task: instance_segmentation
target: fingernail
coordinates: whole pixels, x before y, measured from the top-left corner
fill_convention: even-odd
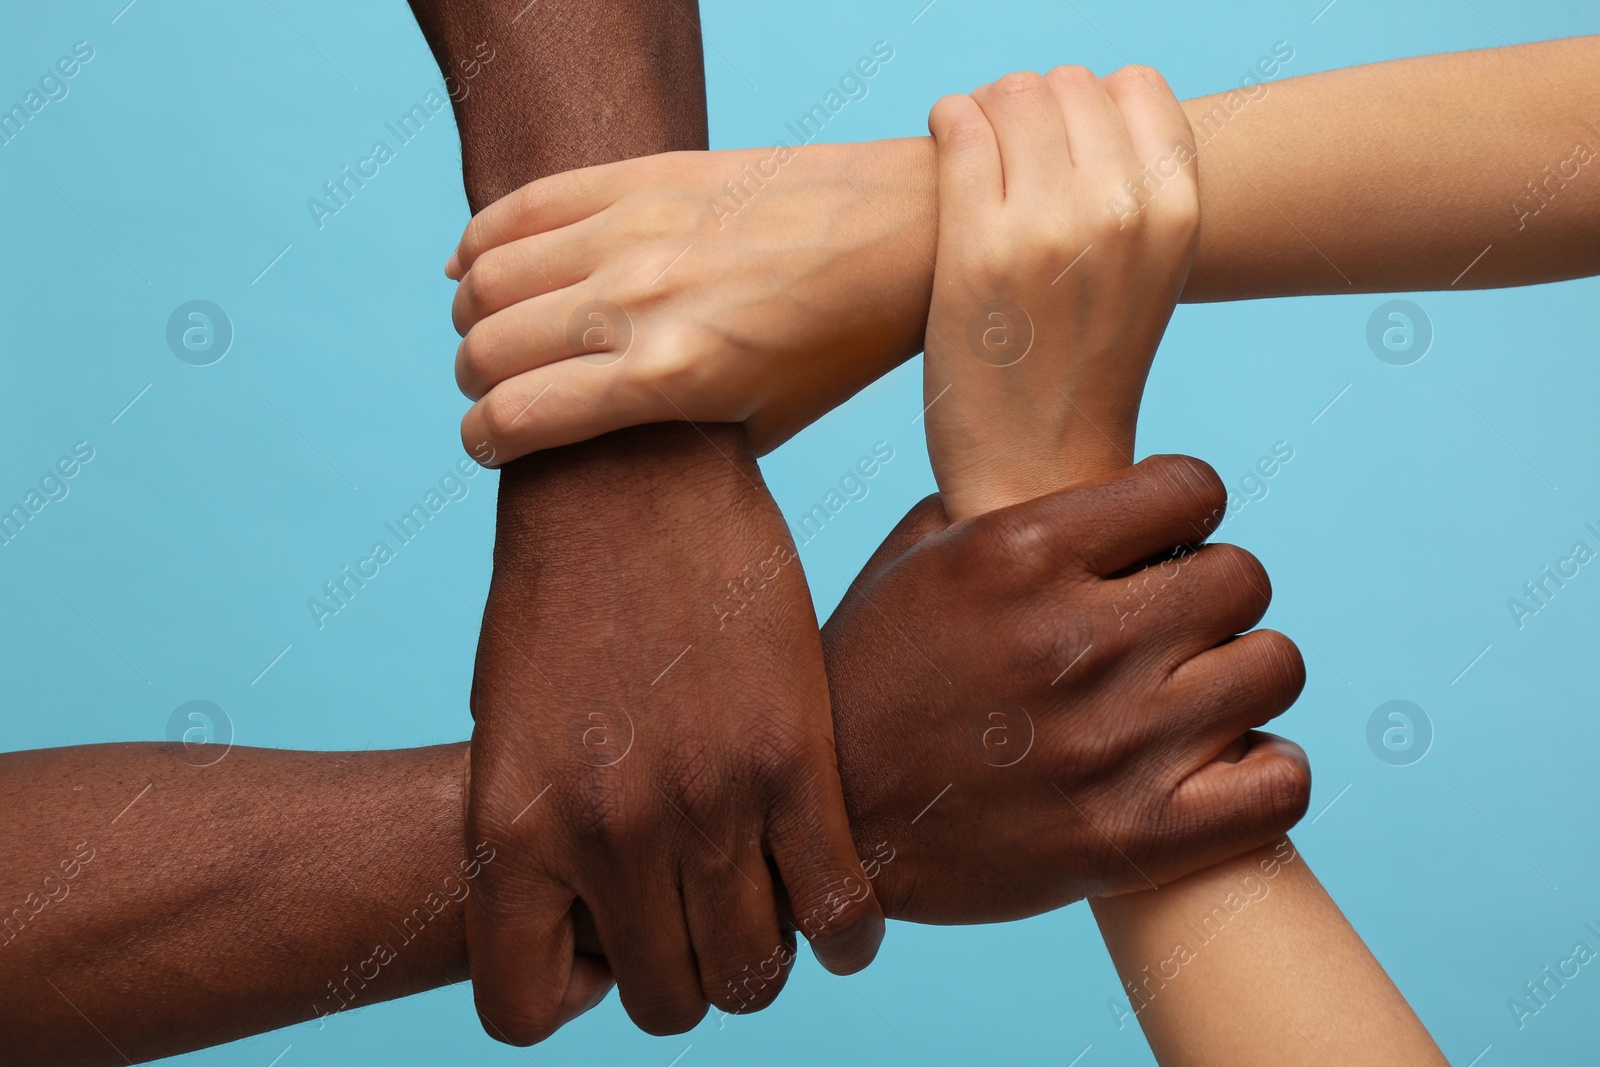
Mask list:
[[[558,1029],[565,1026],[571,1022],[592,1010],[604,1001],[609,994],[612,986],[605,983],[595,990],[583,1001],[568,1011],[562,1013],[558,1022]]]
[[[461,266],[459,252],[453,251],[445,267],[445,273],[451,280],[459,280],[461,275]]]
[[[595,1008],[603,1002],[609,994],[611,989],[611,985],[602,985],[590,994],[578,1009],[577,1015],[583,1015]]]
[[[818,953],[820,960],[830,972],[837,974],[851,974],[863,969],[874,959],[886,933],[886,923],[881,919],[862,921],[851,929],[834,937],[828,938],[822,952]],[[813,945],[814,951],[820,946]]]

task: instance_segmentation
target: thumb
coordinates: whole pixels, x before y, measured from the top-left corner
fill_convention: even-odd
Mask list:
[[[605,958],[579,954],[574,957],[573,966],[557,1017],[558,1027],[563,1026],[600,1004],[615,985],[615,979]]]
[[[466,899],[466,924],[468,951],[476,1008],[486,1033],[500,1041],[523,1047],[545,1040],[570,1018],[591,1006],[598,979],[592,968],[593,958],[575,955],[572,891],[537,872],[519,872],[508,879],[485,868],[481,890]]]
[[[1242,739],[1248,747],[1230,763],[1226,757],[1237,754],[1237,749],[1201,767],[1177,787],[1169,808],[1170,835],[1160,860],[1147,872],[1160,885],[1278,840],[1304,815],[1310,800],[1311,772],[1304,749],[1290,740],[1254,730]],[[1129,889],[1149,888],[1147,884],[1136,884]]]
[[[937,159],[941,244],[948,234],[961,244],[969,237],[980,238],[989,213],[1003,203],[1004,187],[999,146],[993,127],[977,102],[971,96],[956,94],[941,98],[930,112],[928,126],[937,146]]]

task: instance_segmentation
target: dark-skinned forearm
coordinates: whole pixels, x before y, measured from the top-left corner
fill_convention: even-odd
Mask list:
[[[462,902],[490,849],[471,850],[462,833],[463,745],[394,751],[322,753],[235,748],[213,766],[197,767],[194,751],[170,744],[119,744],[0,754],[0,841],[3,930],[0,934],[0,1062],[110,1065],[158,1058],[467,978]]]
[[[534,178],[574,168],[666,151],[705,148],[708,136],[697,8],[693,2],[649,3],[644,0],[543,0],[535,6],[524,0],[476,0],[466,3],[441,0],[412,0],[411,7],[451,90],[462,143],[463,169],[469,206],[475,211]]]
[[[412,0],[412,8],[442,70],[451,79],[469,206],[475,211],[535,178],[569,169],[667,151],[705,148],[708,138],[697,6],[693,3],[654,4],[641,0],[547,0],[529,12],[525,0],[480,0],[470,4]],[[654,503],[676,496],[677,510],[707,518],[768,506],[742,427],[665,425],[641,431],[653,438],[654,450],[620,445],[616,435],[511,463],[502,473],[496,546],[497,580],[523,582],[547,548],[604,542],[610,551],[654,552],[645,530],[628,524],[649,519]],[[486,50],[495,57],[472,81],[454,82]],[[698,470],[692,488],[681,484],[687,466]],[[729,462],[706,462],[719,451]],[[630,543],[619,535],[625,529],[636,535]]]
[[[695,3],[654,4],[639,0],[546,0],[530,11],[525,0],[481,0],[471,3],[412,0],[412,9],[451,87],[462,144],[463,173],[469,205],[474,212],[535,178],[570,169],[666,151],[706,148],[708,138],[698,15]],[[526,552],[537,553],[539,536],[582,541],[595,537],[612,539],[624,517],[609,506],[673,481],[689,456],[703,458],[709,441],[732,456],[748,461],[750,450],[738,426],[706,426],[703,435],[678,425],[649,431],[660,439],[660,452],[645,458],[636,453],[596,469],[596,460],[616,450],[606,438],[508,466],[501,482],[497,563],[515,566]],[[735,465],[725,465],[709,474],[731,505],[746,495],[761,496]],[[457,81],[486,48],[495,58],[470,81]],[[561,458],[582,449],[588,461],[581,472]],[[529,522],[536,506],[540,522]]]

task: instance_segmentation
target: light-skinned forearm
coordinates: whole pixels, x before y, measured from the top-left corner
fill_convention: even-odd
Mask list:
[[[1294,62],[1280,67],[1280,78],[1249,91],[1223,92],[1182,102],[1198,144],[1202,214],[1200,248],[1182,299],[1197,302],[1303,295],[1528,285],[1600,273],[1600,35],[1493,49],[1410,58],[1291,78]],[[890,166],[910,192],[898,207],[877,202],[916,249],[932,249],[934,148],[930,137],[888,142],[873,166]],[[906,253],[893,259],[902,270],[931,277],[931,259]]]
[[[1225,93],[1185,102],[1200,148],[1203,240],[1184,300],[1199,301],[1319,293],[1475,288],[1532,284],[1594,274],[1600,266],[1600,65],[1600,37],[1587,37],[1486,50],[1411,58],[1281,80],[1257,90],[1257,99]]]
[[[1136,1017],[1162,1067],[1195,1067],[1223,1063],[1252,1067],[1357,1063],[1370,1067],[1408,1067],[1446,1063],[1413,1011],[1288,839],[1153,890],[1090,901],[1126,993],[1128,1013]]]

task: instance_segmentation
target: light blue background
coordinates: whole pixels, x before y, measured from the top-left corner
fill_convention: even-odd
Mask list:
[[[403,4],[246,0],[226,5],[143,0],[101,0],[11,10],[0,43],[0,102],[8,106],[80,38],[97,54],[0,155],[0,504],[9,508],[74,441],[89,440],[96,456],[0,555],[0,748],[160,738],[175,706],[200,697],[225,707],[243,744],[310,748],[396,747],[459,739],[491,543],[494,477],[485,473],[320,633],[304,603],[460,458],[444,259],[466,219],[454,126],[441,114],[319,232],[304,203],[440,79]],[[1318,777],[1300,847],[1455,1062],[1591,1063],[1600,1029],[1600,975],[1587,968],[1519,1033],[1505,1002],[1600,920],[1596,640],[1600,571],[1587,569],[1519,632],[1505,602],[1600,518],[1598,282],[1585,281],[1519,291],[1415,295],[1437,330],[1431,354],[1409,368],[1380,363],[1363,337],[1379,297],[1360,296],[1182,308],[1149,386],[1140,450],[1197,453],[1233,484],[1279,439],[1296,455],[1226,532],[1264,559],[1277,589],[1270,623],[1302,641],[1311,680],[1281,729],[1307,745]],[[1129,60],[1157,65],[1183,97],[1226,88],[1280,39],[1296,49],[1288,75],[1404,56],[1600,31],[1592,2],[1340,0],[1313,22],[1324,0],[1226,5],[938,1],[914,22],[923,0],[753,5],[707,0],[705,26],[714,145],[769,144],[878,39],[897,54],[825,134],[843,141],[920,132],[933,99],[1014,70],[1078,61],[1104,73]],[[1107,1005],[1120,987],[1082,905],[1022,924],[955,930],[894,925],[879,964],[847,983],[804,960],[777,1007],[664,1040],[634,1032],[614,998],[542,1047],[520,1053],[482,1037],[462,986],[193,1055],[197,1063],[302,1065],[389,1062],[708,1064],[1148,1064],[1137,1029],[1119,1030]],[[821,611],[829,611],[872,546],[932,483],[920,438],[918,370],[907,366],[764,462],[785,513],[802,512],[878,439],[892,443],[897,458],[803,553]],[[194,297],[223,305],[238,333],[225,360],[200,369],[174,359],[163,338],[169,313]],[[1421,704],[1437,730],[1431,752],[1409,768],[1380,763],[1365,741],[1368,715],[1394,697]],[[1384,227],[1381,211],[1348,224]]]

